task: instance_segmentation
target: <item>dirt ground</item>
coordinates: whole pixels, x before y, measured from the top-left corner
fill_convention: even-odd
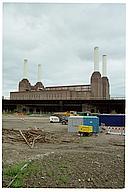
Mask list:
[[[38,162],[41,166],[43,170],[39,171],[38,174],[32,176],[28,178],[24,181],[24,187],[30,188],[57,188],[61,187],[64,188],[125,188],[125,153],[125,137],[118,135],[110,135],[106,134],[106,129],[97,136],[94,135],[89,137],[81,137],[76,133],[68,133],[67,125],[62,125],[59,123],[49,123],[49,116],[25,116],[24,119],[16,115],[3,115],[3,121],[2,125],[3,131],[3,143],[2,147],[3,161],[3,169],[8,165],[12,165],[16,163],[24,161],[31,160]],[[42,130],[46,133],[46,141],[41,143],[37,141],[32,149],[24,142],[13,140],[11,140],[9,136],[13,133],[9,130],[19,130],[30,129],[33,128],[38,128]],[[5,180],[3,175],[3,187],[7,187],[8,181]]]

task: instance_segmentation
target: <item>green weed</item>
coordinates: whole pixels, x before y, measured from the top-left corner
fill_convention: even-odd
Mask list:
[[[23,187],[23,182],[22,178],[17,178],[12,185],[13,188],[19,188]]]
[[[64,182],[62,183],[66,183],[70,180],[69,179],[68,175],[61,175],[60,177],[60,181]]]
[[[29,165],[22,170],[21,169],[26,163],[27,162],[24,162],[10,166],[7,166],[3,171],[3,178],[6,180],[11,180],[17,175],[16,179],[14,181],[11,185],[10,187],[15,187],[13,188],[22,187],[23,185],[25,177],[26,179],[29,176],[36,174],[40,169],[40,165],[36,162],[35,162],[28,164]]]
[[[54,174],[53,170],[47,170],[47,175],[50,177],[54,177]]]
[[[24,162],[10,166],[8,166],[3,170],[3,174],[7,176],[13,177],[19,172],[21,168],[25,163],[26,162]]]

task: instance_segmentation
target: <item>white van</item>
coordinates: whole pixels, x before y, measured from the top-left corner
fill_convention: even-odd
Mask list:
[[[50,123],[56,123],[60,122],[60,121],[59,117],[55,116],[50,116],[49,120],[50,118]]]

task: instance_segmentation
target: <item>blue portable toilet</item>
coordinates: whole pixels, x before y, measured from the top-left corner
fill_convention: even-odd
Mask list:
[[[89,126],[93,126],[93,132],[95,133],[99,133],[100,129],[99,128],[99,118],[96,116],[84,116],[83,119],[83,125]]]

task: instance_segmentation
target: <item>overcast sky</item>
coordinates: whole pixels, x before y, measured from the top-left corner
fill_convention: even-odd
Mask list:
[[[111,96],[124,96],[125,92],[125,4],[49,4],[39,3],[34,4],[26,3],[4,3],[3,28],[3,74],[3,96],[9,96],[10,91],[18,91],[18,83],[23,77],[23,62],[24,58],[28,58],[29,70],[29,76],[28,78],[33,86],[37,81],[37,65],[42,63],[42,81],[44,86],[65,85],[90,84],[90,78],[94,68],[93,55],[93,50],[95,46],[98,46],[100,51],[100,71],[102,72],[101,67],[103,54],[108,54],[107,73],[110,83],[110,90]]]

